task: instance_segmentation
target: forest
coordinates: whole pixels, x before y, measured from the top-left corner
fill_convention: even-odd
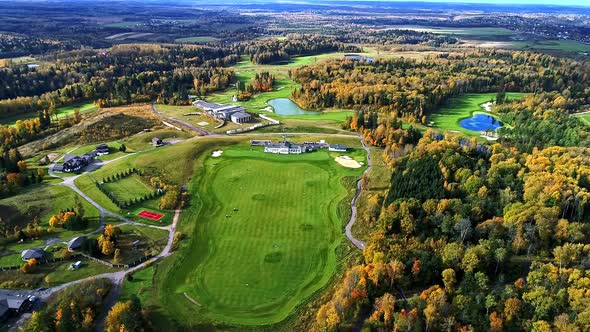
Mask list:
[[[586,269],[590,263],[589,228],[586,222],[590,216],[590,161],[588,148],[568,148],[555,146],[526,153],[497,143],[486,150],[457,136],[444,137],[427,131],[410,154],[390,161],[393,168],[391,187],[386,195],[378,194],[370,199],[362,217],[374,231],[364,251],[364,263],[351,268],[336,289],[333,298],[318,310],[314,331],[347,329],[362,312],[368,312],[363,331],[485,330],[498,331],[584,331],[590,328],[590,307],[587,303],[588,279]]]
[[[297,82],[301,84],[301,88],[295,90],[292,96],[299,105],[307,109],[320,109],[333,107],[362,109],[396,113],[407,121],[419,123],[425,115],[436,110],[451,97],[466,93],[499,92],[527,92],[536,93],[560,91],[559,95],[544,95],[564,101],[552,104],[565,112],[573,112],[587,109],[590,95],[587,89],[589,64],[537,53],[488,50],[476,50],[459,53],[447,53],[429,56],[423,60],[407,59],[387,59],[370,62],[350,60],[335,60],[326,64],[305,66],[291,70],[290,75]]]

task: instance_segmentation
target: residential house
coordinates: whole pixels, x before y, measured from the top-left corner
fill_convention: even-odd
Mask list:
[[[86,242],[87,238],[86,236],[79,236],[69,241],[67,244],[68,251],[73,252],[81,249],[84,243]]]
[[[95,150],[97,156],[108,155],[110,152],[109,148],[107,144],[101,144],[97,146]]]
[[[45,257],[45,252],[43,249],[39,248],[35,248],[31,249],[27,249],[21,252],[21,259],[22,257],[23,261],[27,261],[30,259],[34,259],[32,258],[39,260]]]
[[[157,147],[164,145],[164,143],[162,139],[155,137],[153,138],[152,139],[152,144]]]

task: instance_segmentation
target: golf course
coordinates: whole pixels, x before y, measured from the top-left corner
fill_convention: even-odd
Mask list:
[[[203,156],[203,164],[191,183],[190,191],[193,201],[182,217],[183,223],[194,225],[194,235],[174,262],[162,274],[162,285],[170,290],[161,292],[165,306],[187,321],[211,321],[242,325],[265,325],[281,321],[309,296],[326,284],[336,269],[336,249],[344,239],[342,232],[344,220],[339,214],[339,205],[351,189],[342,185],[343,176],[359,177],[363,169],[349,169],[337,164],[326,150],[302,155],[277,155],[265,154],[262,149],[245,146],[233,146],[225,149],[221,157]],[[195,311],[199,312],[200,318],[195,318]]]
[[[482,93],[480,94],[466,94],[449,100],[447,104],[439,110],[429,116],[428,121],[432,123],[433,128],[445,131],[459,132],[468,136],[479,136],[481,132],[466,129],[460,125],[461,121],[479,113],[484,113],[497,119],[497,116],[492,113],[485,113],[481,105],[495,99],[496,93]],[[524,97],[525,93],[506,93],[506,99],[519,99]]]

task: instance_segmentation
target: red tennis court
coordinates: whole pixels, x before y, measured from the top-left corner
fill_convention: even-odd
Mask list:
[[[140,217],[148,219],[153,221],[157,221],[161,219],[162,219],[163,215],[155,212],[152,212],[147,210],[143,210],[137,214]]]

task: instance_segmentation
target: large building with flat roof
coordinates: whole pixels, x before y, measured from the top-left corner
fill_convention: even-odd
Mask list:
[[[239,124],[250,122],[254,119],[252,117],[242,106],[236,105],[226,105],[214,103],[207,102],[202,100],[196,100],[191,104],[197,108],[219,119],[233,122]]]

